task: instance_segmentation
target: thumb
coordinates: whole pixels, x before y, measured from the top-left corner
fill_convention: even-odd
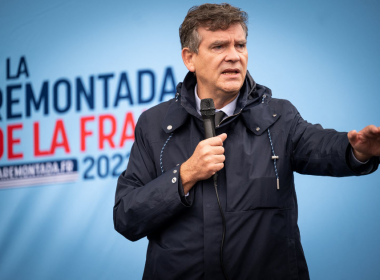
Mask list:
[[[222,133],[222,134],[216,136],[219,137],[224,143],[225,139],[226,141],[227,135],[226,133]]]
[[[355,130],[353,130],[349,132],[348,133],[347,135],[350,142],[355,142],[357,137],[357,131]]]

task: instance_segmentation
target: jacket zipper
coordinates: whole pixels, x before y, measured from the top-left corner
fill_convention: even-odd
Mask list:
[[[233,115],[227,117],[220,122],[216,127],[217,128],[226,120],[235,116],[239,115],[245,107],[243,108],[237,113]],[[260,105],[261,103],[254,105],[254,107]],[[266,96],[264,93],[265,97],[266,97]]]
[[[228,119],[236,116],[239,115],[244,108],[241,108],[239,112],[240,113],[237,113],[234,115],[229,116],[221,121],[215,128],[218,128],[224,121]],[[263,95],[264,99],[265,99],[267,96],[266,94]],[[259,103],[260,104],[257,104],[253,107],[255,107],[259,105],[261,104]],[[263,103],[264,103],[264,100],[263,101],[263,102],[260,102]]]
[[[242,111],[243,110],[242,108],[239,112],[233,115],[227,117],[220,122],[216,127],[217,128],[226,120],[235,116],[239,115]]]

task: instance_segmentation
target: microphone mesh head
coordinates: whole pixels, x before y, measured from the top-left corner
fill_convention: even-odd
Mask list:
[[[201,114],[202,116],[206,116],[215,115],[215,106],[212,98],[208,98],[206,99],[202,99],[201,102],[200,108]]]

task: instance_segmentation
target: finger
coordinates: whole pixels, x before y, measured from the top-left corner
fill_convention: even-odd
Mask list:
[[[373,133],[378,134],[380,134],[380,127],[373,126]]]
[[[225,151],[223,146],[211,146],[210,149],[210,154],[215,155],[220,155],[224,154],[224,150]]]
[[[218,137],[224,142],[226,140],[227,136],[227,134],[225,133],[223,133],[217,136]]]
[[[347,133],[349,134],[347,135],[350,142],[355,142],[357,139],[357,131],[355,130],[353,130]]]
[[[220,170],[224,167],[224,164],[222,163],[218,163],[214,165],[213,166],[213,170],[212,171],[216,172]]]
[[[361,135],[366,136],[377,134],[377,127],[373,125],[369,125],[364,128],[364,129],[359,132],[359,134],[363,134]]]
[[[225,156],[223,155],[215,155],[212,157],[213,163],[217,164],[219,163],[223,163],[225,160]]]
[[[219,135],[215,137],[214,137],[204,140],[205,142],[205,144],[212,146],[222,146],[225,139],[227,137],[225,133],[224,134],[225,136],[222,136],[223,134]]]
[[[370,124],[369,129],[372,134],[377,134],[378,131],[376,126],[375,125],[371,125]]]
[[[211,165],[224,162],[225,160],[225,156],[223,155],[211,155],[204,157],[202,165],[204,162],[204,164]]]

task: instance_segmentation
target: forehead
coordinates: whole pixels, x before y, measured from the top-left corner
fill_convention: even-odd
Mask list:
[[[201,44],[204,42],[205,43],[211,43],[212,41],[219,40],[228,40],[228,41],[232,40],[236,41],[237,40],[241,41],[246,39],[246,35],[245,32],[242,27],[241,24],[237,23],[230,26],[228,29],[224,30],[220,30],[212,31],[208,30],[204,27],[199,27],[197,31],[198,31],[198,33],[202,39]]]

